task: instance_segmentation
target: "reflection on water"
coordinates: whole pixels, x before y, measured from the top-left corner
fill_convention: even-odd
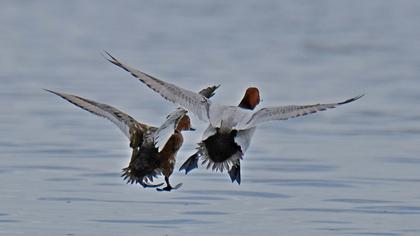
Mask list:
[[[420,79],[419,74],[420,3],[416,1],[240,1],[200,2],[185,0],[169,2],[147,1],[127,1],[120,3],[109,1],[11,1],[3,3],[0,9],[2,55],[0,59],[0,226],[0,235],[296,235],[420,235],[419,151],[420,111],[418,107]],[[241,186],[231,183],[227,174],[213,173],[202,167],[186,175],[175,171],[172,182],[185,184],[179,190],[168,193],[126,184],[120,177],[121,169],[127,165],[130,155],[127,140],[113,124],[79,109],[44,92],[43,88],[73,93],[115,106],[148,124],[157,125],[174,107],[127,74],[107,62],[100,54],[105,49],[126,62],[158,77],[194,90],[208,85],[221,84],[213,100],[229,104],[237,104],[247,86],[259,86],[263,100],[262,106],[331,102],[366,93],[365,97],[352,104],[311,116],[263,125],[258,128],[251,145],[243,160]],[[201,133],[185,133],[185,143],[178,156],[177,167],[192,154]],[[206,126],[193,116],[193,126],[201,131]]]

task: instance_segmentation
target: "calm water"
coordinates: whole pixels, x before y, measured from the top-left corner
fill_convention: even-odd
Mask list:
[[[0,13],[0,235],[262,235],[420,235],[420,111],[419,107],[420,67],[420,3],[416,1],[242,1],[133,1],[118,3],[111,1],[1,1]],[[172,179],[173,184],[183,182],[184,186],[176,192],[163,193],[124,184],[119,175],[131,156],[127,140],[110,122],[94,116],[42,90],[46,88],[75,94],[113,105],[146,123],[157,125],[174,107],[123,71],[105,61],[101,54],[102,50],[109,51],[119,58],[156,76],[194,90],[213,84],[222,84],[213,100],[237,105],[245,88],[252,85],[259,86],[264,100],[261,106],[339,101],[364,93],[368,94],[357,102],[326,112],[298,119],[267,124],[259,127],[243,163],[241,186],[231,184],[226,174],[213,173],[202,168],[186,176],[177,172]],[[191,154],[201,135],[197,132],[185,134],[185,144],[180,152],[177,167]],[[194,126],[201,131],[206,125],[194,118]]]

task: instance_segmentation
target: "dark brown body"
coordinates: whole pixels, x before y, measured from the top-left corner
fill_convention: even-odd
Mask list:
[[[166,144],[163,149],[159,152],[152,142],[144,142],[141,136],[138,135],[134,136],[130,145],[133,149],[131,160],[128,167],[123,169],[123,176],[128,179],[128,183],[139,183],[145,187],[148,187],[147,182],[152,181],[158,175],[163,174],[166,180],[173,172],[176,161],[176,155],[183,142],[183,137],[181,133],[177,131],[175,131]]]

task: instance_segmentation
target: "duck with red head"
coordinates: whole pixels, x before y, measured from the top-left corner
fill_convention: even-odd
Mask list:
[[[232,181],[240,184],[241,180],[240,169],[240,162],[249,145],[257,125],[270,121],[277,120],[285,120],[329,109],[355,101],[363,96],[359,96],[337,103],[331,103],[307,105],[290,105],[274,107],[268,107],[253,111],[260,101],[259,90],[255,87],[248,88],[242,100],[238,106],[231,106],[215,103],[203,96],[194,92],[156,78],[122,63],[114,57],[107,53],[109,61],[127,71],[165,99],[181,106],[191,113],[195,114],[199,119],[210,124],[203,135],[202,140],[198,145],[197,152],[193,155],[181,166],[180,170],[185,170],[187,173],[193,169],[198,167],[198,162],[201,157],[202,164],[213,170],[222,171],[227,170]]]
[[[185,170],[186,174],[193,169],[198,167],[198,162],[199,158],[203,159],[202,164],[207,165],[207,169],[211,169],[221,171],[227,170],[232,182],[236,181],[239,185],[241,181],[240,166],[240,161],[250,142],[242,144],[241,140],[234,140],[238,137],[242,139],[244,137],[251,138],[255,130],[255,127],[245,131],[233,129],[228,129],[228,130],[217,128],[215,129],[210,125],[203,136],[209,136],[197,145],[199,145],[197,152],[187,159],[181,167],[180,170]],[[241,101],[238,106],[243,109],[252,110],[259,104],[260,100],[259,90],[255,87],[248,87]]]

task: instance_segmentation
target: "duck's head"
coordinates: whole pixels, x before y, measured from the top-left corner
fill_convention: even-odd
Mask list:
[[[258,88],[254,87],[248,87],[246,91],[244,96],[242,100],[238,106],[242,108],[247,109],[253,110],[259,103],[260,101],[260,97]]]
[[[191,123],[190,119],[188,115],[184,115],[180,120],[177,125],[176,130],[179,132],[185,130],[192,131],[196,130],[195,129],[191,127]]]

